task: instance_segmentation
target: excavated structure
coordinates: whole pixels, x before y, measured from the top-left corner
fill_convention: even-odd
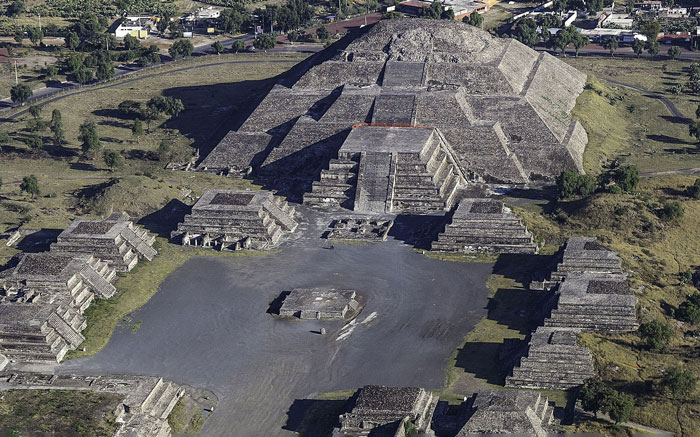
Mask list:
[[[16,390],[20,389],[43,390],[70,390],[117,394],[124,397],[113,412],[116,422],[120,425],[114,437],[166,437],[171,435],[171,429],[167,419],[177,402],[185,393],[185,389],[178,385],[155,376],[110,375],[107,376],[58,375],[34,373],[0,373],[0,390]]]
[[[559,282],[563,281],[571,274],[589,273],[612,274],[624,274],[621,260],[618,254],[610,249],[599,243],[595,237],[570,237],[560,252],[560,260],[555,269],[550,276],[551,282]]]
[[[470,400],[470,412],[468,420],[457,433],[457,437],[478,436],[497,434],[508,434],[527,435],[539,437],[546,437],[549,426],[553,420],[553,407],[549,405],[548,399],[539,392],[518,390],[505,390],[499,391],[483,390],[476,393]]]
[[[266,249],[279,243],[285,233],[292,232],[299,226],[294,219],[295,209],[281,198],[268,191],[230,190],[212,189],[205,192],[193,207],[191,212],[171,235],[172,239],[183,244],[223,250],[254,249]]]
[[[408,387],[390,387],[369,385],[358,390],[351,411],[340,416],[340,429],[333,435],[368,435],[374,429],[394,424],[399,424],[406,420],[410,420],[418,430],[429,430],[433,413],[438,400],[431,392],[422,388]]]
[[[425,211],[450,205],[450,183],[443,184],[447,166],[459,183],[478,181],[520,184],[543,180],[553,181],[563,170],[582,170],[582,156],[588,137],[582,126],[571,118],[571,111],[586,82],[586,75],[546,53],[539,53],[512,39],[496,38],[474,26],[442,20],[406,19],[381,20],[343,48],[329,54],[330,59],[312,67],[290,87],[277,84],[236,131],[231,131],[200,164],[198,169],[229,174],[250,174],[283,187],[295,187],[307,193],[306,200],[311,203],[340,204],[349,208],[382,209],[382,192],[394,181],[396,187],[412,187],[417,190],[394,193],[390,203],[385,197],[384,209]],[[419,158],[401,155],[404,139],[411,137],[410,143],[427,145]],[[378,137],[379,132],[388,139],[380,143],[366,143],[359,155],[345,151],[356,140],[367,141]],[[428,201],[415,203],[422,189]],[[363,158],[370,171],[365,174]],[[310,182],[316,180],[309,195]]]
[[[133,224],[126,213],[115,213],[104,220],[76,220],[58,236],[57,241],[51,245],[51,251],[72,254],[80,254],[95,255],[120,272],[128,272],[135,266],[140,258],[150,261],[157,253],[153,246],[156,237],[150,234],[142,228]]]
[[[538,249],[531,234],[516,215],[501,202],[493,199],[473,199],[469,198],[461,200],[450,221],[445,227],[445,231],[439,235],[437,240],[432,243],[431,250],[438,251],[476,253],[519,253],[536,254]]]

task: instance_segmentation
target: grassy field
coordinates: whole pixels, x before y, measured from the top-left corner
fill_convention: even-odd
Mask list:
[[[118,427],[114,417],[113,412],[124,396],[113,394],[84,391],[50,390],[11,390],[0,392],[0,433],[5,436],[43,435],[70,436],[78,435],[87,436],[112,436]]]

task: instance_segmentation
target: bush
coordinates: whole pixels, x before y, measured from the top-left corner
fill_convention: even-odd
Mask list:
[[[690,323],[695,324],[700,322],[700,293],[695,293],[690,296],[682,303],[680,305],[678,309],[675,313],[675,316],[680,320]]]
[[[678,202],[671,202],[666,204],[663,209],[659,212],[659,216],[663,221],[668,222],[681,218],[684,214],[684,209],[682,205]]]
[[[634,410],[634,398],[628,394],[611,390],[605,397],[605,410],[616,424],[629,420]]]
[[[593,378],[586,381],[579,394],[579,398],[582,408],[586,411],[592,411],[597,418],[598,411],[603,411],[605,406],[605,399],[611,389],[604,385],[604,384],[599,378]]]
[[[637,166],[624,166],[616,169],[613,174],[612,178],[617,185],[625,192],[633,192],[638,184],[639,180],[639,172]]]
[[[697,383],[697,379],[693,373],[688,370],[684,370],[679,367],[673,367],[666,370],[661,380],[661,386],[664,392],[670,394],[672,398],[687,398],[695,389]]]
[[[658,320],[653,320],[653,321],[642,324],[639,329],[639,335],[644,340],[647,347],[651,350],[657,352],[663,351],[673,334],[673,329],[668,323]]]
[[[581,174],[574,170],[568,170],[561,173],[557,180],[557,184],[560,198],[565,199],[572,197],[576,195],[587,196],[593,193],[596,188],[596,183],[594,179],[587,175]]]
[[[689,186],[686,190],[686,195],[691,198],[696,199],[700,199],[700,178],[697,178],[694,183],[693,185]]]

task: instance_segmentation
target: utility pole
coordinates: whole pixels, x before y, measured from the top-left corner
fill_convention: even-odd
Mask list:
[[[367,16],[369,13],[368,2],[366,2],[366,8],[367,6],[366,14],[364,18],[364,26],[367,26]]]
[[[41,16],[39,12],[38,16],[39,22],[39,28],[40,32],[42,30],[41,21]]]
[[[14,64],[15,68],[15,80],[17,86],[18,84],[18,79],[17,66],[17,62],[16,59]]]

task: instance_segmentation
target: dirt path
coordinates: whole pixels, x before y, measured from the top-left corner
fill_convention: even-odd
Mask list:
[[[640,174],[641,177],[651,177],[662,176],[682,174],[700,174],[700,168],[686,168],[688,169],[671,170],[667,171],[645,172]]]
[[[662,95],[656,92],[644,89],[643,88],[609,79],[602,79],[612,84],[635,90],[641,92],[645,94],[649,97],[655,98],[659,100],[666,106],[669,111],[674,117],[684,119],[685,117],[669,99]]]

